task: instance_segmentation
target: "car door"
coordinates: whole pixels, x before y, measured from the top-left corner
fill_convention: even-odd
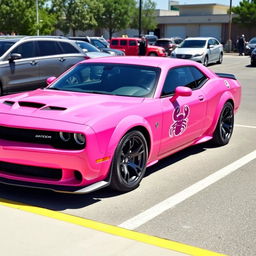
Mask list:
[[[35,51],[35,46],[33,40],[28,42],[23,42],[18,45],[14,48],[2,63],[1,66],[1,73],[4,89],[4,90],[11,91],[22,90],[27,89],[38,86],[41,82],[39,75],[39,70],[38,63]],[[10,55],[16,53],[21,54],[21,58],[9,62]]]
[[[218,60],[219,58],[219,49],[218,44],[215,43],[217,43],[214,39],[210,39],[208,42],[209,56],[209,62],[214,62]]]
[[[52,40],[39,40],[37,42],[38,56],[40,79],[44,82],[49,76],[54,76],[58,77],[60,75],[69,68],[80,61],[85,59],[85,55],[84,55],[77,49],[70,44],[63,42],[64,43],[60,45],[58,41]]]
[[[206,118],[206,103],[204,94],[197,82],[197,81],[201,75],[201,82],[205,76],[198,70],[194,67],[190,66],[186,66],[170,69],[168,73],[163,87],[162,96],[163,123],[162,126],[162,139],[159,154],[163,156],[180,149],[190,144],[202,135]],[[184,86],[192,89],[192,96],[178,97],[177,99],[173,100],[174,91],[177,86]]]

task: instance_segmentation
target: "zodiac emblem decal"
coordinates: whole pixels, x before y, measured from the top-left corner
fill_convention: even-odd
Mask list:
[[[188,120],[187,116],[188,118],[190,111],[190,109],[186,104],[183,109],[184,113],[180,113],[181,111],[180,107],[178,107],[174,110],[173,115],[173,119],[174,123],[170,126],[169,135],[170,137],[177,136],[178,136],[184,133],[184,132],[187,128]]]

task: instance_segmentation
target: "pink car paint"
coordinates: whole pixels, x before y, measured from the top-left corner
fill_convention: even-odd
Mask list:
[[[133,97],[52,90],[48,88],[0,97],[0,127],[19,129],[37,130],[37,137],[49,136],[44,135],[43,131],[80,133],[86,136],[86,145],[84,149],[72,150],[51,147],[52,145],[6,139],[3,135],[0,139],[0,178],[0,182],[7,183],[20,182],[25,186],[43,187],[56,186],[55,190],[59,191],[59,185],[71,188],[77,192],[89,192],[104,186],[108,184],[111,163],[118,144],[122,138],[128,131],[140,126],[148,135],[150,145],[147,166],[152,165],[162,158],[189,146],[212,139],[221,112],[225,102],[230,101],[234,106],[235,113],[240,105],[241,88],[237,80],[226,77],[220,77],[199,63],[189,61],[166,58],[142,57],[110,57],[106,58],[87,60],[86,63],[105,63],[135,65],[140,65],[160,68],[161,71],[153,97]],[[209,80],[198,90],[176,89],[177,93],[168,97],[160,97],[167,73],[171,69],[184,66],[193,66],[202,71]],[[18,171],[24,167],[39,168],[41,173],[49,172],[49,176],[43,174],[33,175],[28,171]],[[51,172],[57,173],[52,177]]]

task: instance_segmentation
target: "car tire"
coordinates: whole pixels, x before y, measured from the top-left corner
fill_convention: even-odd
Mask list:
[[[145,173],[148,156],[148,148],[147,143],[145,138],[141,132],[136,130],[133,130],[124,135],[120,141],[116,149],[112,162],[111,169],[112,175],[110,185],[112,189],[122,192],[127,192],[133,190],[138,187]]]
[[[234,122],[234,109],[233,105],[229,102],[226,102],[223,107],[222,111],[221,111],[217,126],[214,132],[212,141],[213,143],[214,144],[218,146],[223,146],[227,144],[228,144],[233,132]]]
[[[208,66],[208,62],[209,60],[208,55],[206,55],[203,61],[203,64],[206,68]]]
[[[156,53],[152,52],[147,55],[149,56],[158,56]]]
[[[220,53],[219,60],[218,59],[217,63],[220,64],[223,62],[223,53]]]

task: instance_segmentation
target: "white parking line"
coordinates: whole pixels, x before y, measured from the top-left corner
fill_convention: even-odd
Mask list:
[[[234,126],[238,127],[247,128],[256,129],[256,126],[252,126],[244,125],[237,124]]]
[[[149,221],[166,211],[196,194],[211,185],[223,178],[232,173],[256,158],[256,150],[255,150],[234,162],[210,175],[180,192],[170,197],[156,205],[128,220],[118,226],[127,229],[133,230],[144,224]]]

